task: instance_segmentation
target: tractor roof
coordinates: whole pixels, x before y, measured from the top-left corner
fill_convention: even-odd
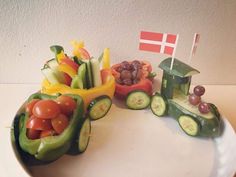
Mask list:
[[[174,59],[173,67],[171,71],[170,68],[172,58],[168,58],[164,60],[160,63],[159,67],[169,74],[171,75],[178,76],[183,78],[184,77],[188,77],[193,75],[196,74],[200,73],[199,71],[186,64],[182,62],[177,59]]]

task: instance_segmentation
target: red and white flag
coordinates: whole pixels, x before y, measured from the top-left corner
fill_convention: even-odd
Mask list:
[[[194,55],[195,55],[196,51],[200,38],[200,34],[196,33],[195,32],[194,37],[191,50],[190,52],[189,61],[188,61],[189,63]]]
[[[175,55],[175,49],[177,45],[178,37],[178,35],[172,34],[163,33],[149,32],[145,31],[141,31],[140,36],[140,40],[139,49],[141,50],[148,51],[152,52],[159,53],[167,54],[172,56]]]

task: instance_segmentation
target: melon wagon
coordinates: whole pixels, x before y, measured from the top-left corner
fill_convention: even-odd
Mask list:
[[[159,66],[163,71],[162,83],[160,93],[156,93],[152,98],[151,103],[151,109],[155,115],[161,117],[167,115],[175,118],[178,122],[180,126],[186,134],[192,136],[215,137],[220,135],[223,129],[223,125],[220,114],[217,108],[214,104],[209,103],[210,111],[205,114],[199,112],[198,107],[193,105],[189,103],[188,98],[189,94],[189,90],[191,83],[191,76],[200,72],[185,63],[175,59],[174,64],[172,70],[170,68],[171,62],[171,58],[167,58],[161,62]]]

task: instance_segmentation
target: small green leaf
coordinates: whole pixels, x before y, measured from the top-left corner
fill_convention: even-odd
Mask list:
[[[100,64],[103,58],[103,53],[99,56],[98,60]]]
[[[54,53],[55,53],[56,56],[58,54],[61,53],[61,51],[64,51],[63,47],[58,45],[54,45],[50,47],[50,50]]]

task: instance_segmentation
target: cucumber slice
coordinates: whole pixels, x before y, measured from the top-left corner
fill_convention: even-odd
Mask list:
[[[103,117],[107,114],[111,107],[112,103],[111,99],[110,97],[106,95],[101,95],[103,96],[98,97],[92,101],[91,102],[88,107],[89,116],[91,120],[95,120],[99,119]]]
[[[157,93],[153,96],[152,97],[150,106],[153,113],[155,115],[159,117],[164,116],[166,114],[167,106],[167,105],[164,99],[160,94]]]
[[[84,118],[86,119],[81,119],[79,123],[78,133],[77,133],[75,138],[71,145],[71,146],[67,154],[72,155],[77,155],[84,152],[87,148],[89,143],[91,130],[91,123],[89,118]]]
[[[50,68],[46,66],[46,68],[45,66],[42,70],[41,68],[41,71],[48,81],[52,84],[56,84],[60,83],[57,77],[56,76],[56,75],[51,68]]]
[[[126,100],[126,104],[129,109],[137,110],[144,109],[148,107],[150,103],[150,99],[149,95],[145,92],[144,91],[136,90],[137,91],[133,91],[129,93]]]
[[[187,135],[193,136],[197,136],[199,132],[200,126],[199,128],[199,123],[190,116],[188,115],[183,115],[179,117],[178,121],[180,126]]]
[[[72,80],[71,84],[71,88],[76,89],[81,88],[79,89],[83,89],[83,83],[81,79],[77,74]]]
[[[98,60],[93,58],[92,60],[91,58],[91,65],[92,71],[93,83],[94,87],[97,87],[102,85],[101,75],[100,70],[100,64]]]

